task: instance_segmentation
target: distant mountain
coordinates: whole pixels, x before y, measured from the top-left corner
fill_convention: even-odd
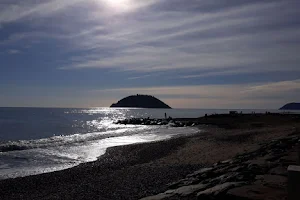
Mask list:
[[[111,107],[126,107],[143,108],[163,108],[170,109],[172,108],[160,100],[152,96],[148,95],[139,95],[139,94],[137,95],[129,96],[125,98],[124,98],[116,103],[112,104]]]
[[[280,110],[300,110],[300,103],[289,103],[280,108]]]

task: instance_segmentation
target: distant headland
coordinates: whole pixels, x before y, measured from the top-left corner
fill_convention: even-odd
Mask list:
[[[280,110],[300,110],[300,103],[289,103],[280,108]]]
[[[111,107],[123,107],[140,108],[158,108],[171,109],[171,107],[153,96],[148,95],[144,95],[136,94],[138,95],[134,95],[126,97],[116,103],[112,104]]]

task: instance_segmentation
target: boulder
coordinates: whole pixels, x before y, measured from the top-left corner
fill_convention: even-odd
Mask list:
[[[232,188],[241,186],[245,184],[244,182],[225,182],[227,183],[220,184],[200,192],[197,195],[199,200],[200,199],[209,199],[217,197],[219,195],[224,193],[228,190]]]
[[[256,185],[248,185],[240,187],[235,188],[228,190],[224,199],[230,199],[249,200],[265,200],[267,196],[267,199],[278,200],[282,200],[287,198],[287,195],[285,191],[281,189],[276,189],[258,184]]]
[[[280,166],[279,167],[273,168],[269,171],[269,174],[274,175],[276,175],[287,176],[288,174],[287,168]]]

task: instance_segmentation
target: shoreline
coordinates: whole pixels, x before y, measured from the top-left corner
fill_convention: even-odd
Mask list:
[[[64,170],[29,176],[0,180],[0,199],[74,199],[84,199],[86,195],[78,196],[78,190],[73,194],[69,194],[70,188],[81,188],[88,187],[93,191],[85,191],[89,196],[90,199],[99,198],[100,193],[101,199],[105,199],[105,193],[118,185],[115,180],[109,188],[103,188],[96,193],[93,189],[94,185],[99,186],[99,181],[108,181],[112,175],[115,178],[120,174],[130,179],[132,178],[128,174],[134,175],[137,172],[146,171],[141,180],[149,182],[160,179],[162,174],[156,174],[159,171],[167,176],[160,184],[166,185],[170,182],[176,181],[179,178],[184,178],[185,175],[192,172],[202,166],[188,166],[162,167],[158,170],[156,167],[150,166],[143,170],[144,164],[163,157],[185,144],[189,138],[194,136],[183,136],[164,140],[145,143],[140,143],[128,145],[112,147],[108,148],[105,154],[99,157],[96,161],[84,163],[78,165]],[[158,189],[156,185],[150,184],[152,189],[145,194],[152,194],[157,192],[161,192],[163,188]],[[129,199],[132,199],[133,195],[130,190],[126,190],[130,193],[126,195],[126,191],[121,192]],[[92,180],[96,176],[101,176],[100,180]],[[121,199],[118,194],[114,199]],[[139,185],[139,182],[135,182],[136,186]],[[146,172],[150,173],[147,177]],[[106,184],[101,184],[102,187]],[[56,196],[59,192],[59,197]],[[124,175],[124,168],[126,172]],[[178,178],[173,177],[178,176]]]
[[[297,124],[291,123],[286,123],[278,124],[278,121],[273,120],[270,127],[267,119],[265,127],[247,128],[249,124],[243,124],[235,129],[228,129],[212,127],[208,127],[206,131],[191,136],[177,137],[166,140],[147,143],[142,143],[108,148],[105,154],[101,156],[95,162],[84,163],[69,169],[43,174],[12,179],[0,180],[0,199],[100,199],[137,199],[161,193],[167,190],[170,183],[178,181],[185,178],[186,176],[203,167],[208,167],[220,161],[229,159],[237,155],[253,151],[259,148],[260,143],[274,139],[287,136],[293,133],[300,128]],[[280,117],[279,121],[283,121]]]
[[[172,139],[189,137],[199,133],[202,130],[195,127],[195,128],[187,128],[182,129],[181,133],[172,135],[166,134],[166,137],[162,136],[161,137],[158,133],[157,137],[137,137],[141,140],[136,140],[135,135],[129,135],[128,137],[133,136],[133,140],[128,141],[126,137],[124,141],[122,141],[117,138],[122,138],[123,136],[124,135],[119,136],[115,136],[104,138],[104,140],[107,139],[112,139],[116,138],[122,142],[111,142],[116,146],[109,145],[105,145],[107,146],[103,147],[103,151],[97,151],[97,154],[94,155],[93,160],[82,162],[71,166],[58,168],[58,169],[54,171],[52,169],[51,171],[46,169],[41,170],[37,170],[36,169],[35,174],[24,173],[18,174],[19,172],[18,170],[16,174],[10,173],[13,175],[10,177],[7,175],[5,178],[5,172],[3,178],[1,176],[0,181],[5,180],[17,178],[25,178],[31,176],[41,175],[43,174],[57,172],[66,170],[74,168],[79,166],[83,164],[96,162],[102,157],[109,152],[114,151],[113,149],[116,148],[124,146],[153,143],[162,141],[166,141]],[[5,150],[7,149],[1,149],[0,147],[0,153],[1,155],[1,151],[5,153],[5,152],[12,152],[16,151],[23,150],[23,149],[13,145],[7,147],[8,151]],[[143,132],[137,132],[137,136],[138,135]],[[108,153],[111,155],[112,157],[112,153]],[[162,130],[161,127],[158,129]],[[25,175],[21,176],[23,175],[21,174],[27,174]],[[163,127],[166,128],[168,127]],[[127,137],[126,135],[124,136]]]

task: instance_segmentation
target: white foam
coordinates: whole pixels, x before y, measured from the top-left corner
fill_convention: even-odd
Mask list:
[[[104,133],[98,133],[78,134],[66,136],[56,136],[51,138],[31,141],[18,141],[24,145],[33,146],[36,148],[30,148],[26,150],[3,152],[0,155],[0,159],[3,163],[0,162],[0,179],[19,177],[55,171],[73,167],[81,163],[95,161],[100,156],[104,154],[107,148],[117,146],[155,141],[167,139],[175,136],[192,134],[199,131],[195,128],[174,128],[166,126],[128,126],[112,131],[108,131]]]

